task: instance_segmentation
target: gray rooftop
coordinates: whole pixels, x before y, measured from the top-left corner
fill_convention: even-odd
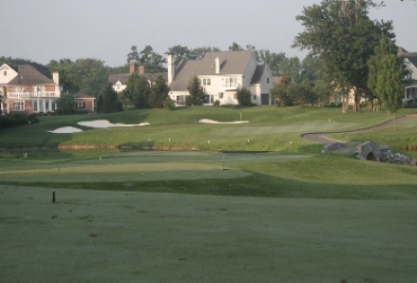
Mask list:
[[[186,62],[182,68],[178,69],[174,80],[170,86],[170,90],[175,91],[182,91],[187,90],[188,82],[195,76],[199,76],[232,75],[243,74],[251,57],[251,51],[244,50],[246,51],[229,51],[207,52],[202,60],[191,60]],[[215,58],[219,56],[220,62],[220,74],[215,74]]]
[[[18,75],[12,80],[7,84],[11,85],[38,85],[51,84],[55,84],[53,80],[47,77],[30,65],[17,65],[14,69],[17,71]]]

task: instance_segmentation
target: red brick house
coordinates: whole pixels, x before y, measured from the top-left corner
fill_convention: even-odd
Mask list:
[[[73,93],[75,105],[74,106],[74,110],[79,111],[94,112],[95,110],[95,97],[80,93],[75,93],[74,95]]]
[[[29,113],[39,113],[54,112],[56,109],[56,101],[60,98],[61,92],[61,88],[59,84],[59,73],[54,71],[52,79],[47,77],[30,65],[24,65],[10,66],[7,64],[0,65],[0,95],[1,99],[0,106],[2,113],[22,112]]]

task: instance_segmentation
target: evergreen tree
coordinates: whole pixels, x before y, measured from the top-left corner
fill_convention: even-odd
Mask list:
[[[57,114],[62,115],[66,115],[73,114],[74,112],[74,107],[75,103],[74,100],[74,96],[68,93],[62,93],[60,98],[57,101]]]
[[[148,81],[145,77],[140,75],[136,73],[134,73],[129,76],[126,88],[123,93],[125,97],[127,97],[134,106],[139,109],[144,108],[149,108],[149,100],[150,96],[151,88]]]
[[[204,88],[201,85],[199,80],[195,75],[193,79],[189,81],[187,89],[190,95],[187,101],[187,105],[191,105],[200,106],[204,103],[206,95]]]
[[[369,61],[370,74],[368,78],[368,85],[382,101],[389,111],[389,112],[393,114],[394,124],[394,131],[395,129],[395,119],[397,110],[402,106],[402,102],[401,98],[403,94],[405,85],[407,84],[407,78],[410,72],[406,66],[403,58],[397,56],[395,51],[396,51],[395,45],[392,44],[387,37],[382,37],[379,45],[375,49],[375,54]]]
[[[117,93],[113,88],[111,84],[109,83],[103,92],[100,96],[102,96],[102,102],[100,102],[100,109],[98,109],[99,112],[108,113],[123,111],[123,107],[122,104],[118,98]]]
[[[151,90],[149,102],[150,107],[155,108],[161,108],[163,107],[163,103],[166,98],[167,97],[169,92],[169,88],[162,76],[159,76],[153,84],[151,88]]]

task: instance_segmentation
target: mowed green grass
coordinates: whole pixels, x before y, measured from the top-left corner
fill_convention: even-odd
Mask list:
[[[361,201],[356,200],[261,198],[179,195],[179,194],[50,189],[6,185],[0,185],[0,281],[4,283],[35,282],[273,282],[317,282],[324,283],[343,282],[417,282],[417,242],[416,201],[373,200]],[[56,192],[56,204],[52,203],[52,190]]]
[[[371,112],[365,109],[359,113],[342,114],[339,108],[330,108],[307,107],[303,109],[296,107],[279,108],[275,106],[261,106],[242,109],[221,107],[195,107],[179,108],[174,111],[149,109],[102,115],[81,115],[50,117],[40,117],[41,123],[0,130],[0,147],[13,148],[17,147],[75,145],[121,146],[125,145],[136,146],[146,146],[209,150],[242,150],[297,151],[311,143],[300,138],[300,134],[308,132],[338,131],[355,129],[369,126],[389,120],[385,112]],[[132,124],[148,122],[150,126],[138,127],[98,129],[78,126],[77,122],[98,119],[106,119],[113,123],[123,123]],[[213,125],[197,123],[201,119],[210,119],[222,122],[239,121],[242,110],[242,120],[249,121],[249,124],[231,125]],[[80,127],[85,132],[70,134],[56,134],[47,132],[66,126]],[[402,115],[416,112],[410,109],[402,109],[397,115]]]
[[[239,108],[190,107],[174,111],[146,110],[97,116],[42,117],[40,124],[1,130],[0,146],[12,147],[31,146],[53,146],[66,144],[135,145],[157,145],[178,147],[196,147],[212,151],[4,151],[0,153],[0,282],[343,282],[417,282],[417,217],[417,168],[405,166],[359,161],[352,157],[319,154],[321,145],[300,138],[301,133],[362,128],[388,120],[385,113],[362,112],[342,115],[339,109],[258,107],[243,109],[243,119],[251,122],[244,125],[199,125],[198,120],[204,118],[222,121],[239,120]],[[150,122],[148,127],[92,130],[85,127],[85,133],[59,135],[45,132],[60,126],[76,126],[77,121],[107,119],[113,122],[133,123]],[[414,127],[408,122],[398,126],[400,130],[408,128],[398,139],[404,140],[412,138]],[[256,153],[220,153],[218,149],[235,150],[274,150],[282,152]],[[57,203],[52,204],[52,191],[56,191]],[[387,133],[387,141],[394,136]]]

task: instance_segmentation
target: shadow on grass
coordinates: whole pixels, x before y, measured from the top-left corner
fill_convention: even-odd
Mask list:
[[[177,180],[144,181],[134,182],[129,181],[129,186],[124,182],[71,183],[15,182],[0,182],[0,184],[11,185],[29,186],[49,188],[60,188],[111,191],[126,191],[168,193],[200,195],[255,197],[294,198],[321,199],[384,200],[417,200],[417,187],[410,185],[346,185],[315,183],[310,183],[289,179],[250,172],[251,176],[227,180],[221,179]]]

